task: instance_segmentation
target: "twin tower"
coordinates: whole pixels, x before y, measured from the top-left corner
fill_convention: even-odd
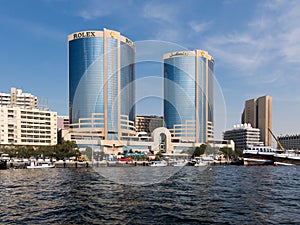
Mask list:
[[[136,133],[134,125],[135,117],[135,45],[130,39],[113,30],[104,29],[103,31],[94,30],[78,32],[68,35],[69,49],[69,113],[71,128],[84,130],[96,133],[95,138],[109,142],[134,139]],[[200,50],[182,51],[166,53],[162,56],[163,62],[163,113],[164,123],[171,135],[171,142],[185,142],[204,143],[213,138],[214,132],[213,126],[214,122],[213,92],[214,76],[214,59],[206,51]],[[85,138],[81,136],[76,139]]]

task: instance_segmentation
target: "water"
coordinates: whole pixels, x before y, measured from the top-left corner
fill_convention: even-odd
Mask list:
[[[265,166],[255,167],[233,166],[214,166],[202,171],[194,167],[185,167],[172,176],[166,179],[157,180],[151,184],[143,185],[138,182],[134,183],[134,177],[141,177],[148,173],[163,174],[167,167],[150,168],[146,167],[110,168],[103,176],[89,168],[72,168],[33,170],[0,170],[0,224],[300,224],[300,167],[281,167]],[[123,181],[128,178],[130,184],[120,184],[113,181],[118,177],[113,175],[122,172]],[[146,173],[146,169],[152,171]]]

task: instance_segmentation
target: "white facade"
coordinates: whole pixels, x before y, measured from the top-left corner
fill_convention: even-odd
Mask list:
[[[38,106],[38,98],[35,96],[29,93],[23,93],[21,89],[18,89],[14,87],[11,88],[11,93],[0,93],[0,105],[3,106],[15,106],[25,108],[37,108]]]
[[[25,108],[14,106],[0,106],[0,144],[3,145],[40,145],[38,146],[45,145],[57,145],[57,113],[55,112],[48,111],[35,108]]]
[[[224,140],[233,140],[235,144],[235,149],[239,150],[243,150],[244,149],[248,146],[254,146],[263,145],[263,144],[260,140],[260,131],[258,128],[254,128],[249,124],[240,124],[238,125],[234,125],[233,129],[225,131],[224,134]]]

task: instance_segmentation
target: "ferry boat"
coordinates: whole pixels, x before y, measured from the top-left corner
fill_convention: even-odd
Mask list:
[[[274,163],[274,156],[275,154],[280,152],[280,150],[275,149],[269,146],[249,146],[244,150],[243,151],[244,165],[273,165]]]
[[[47,162],[41,162],[35,163],[33,160],[30,165],[31,166],[27,166],[27,169],[38,169],[49,168],[53,168],[56,166],[52,164]]]
[[[274,165],[300,165],[300,152],[297,150],[287,150],[283,153],[277,154],[274,155]]]

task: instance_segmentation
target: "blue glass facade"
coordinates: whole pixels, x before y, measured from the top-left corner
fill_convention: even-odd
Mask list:
[[[103,59],[104,57],[103,38],[82,38],[80,39],[72,40],[69,44],[69,113],[71,123],[77,123],[80,118],[91,118],[93,112],[104,112],[104,104],[103,100],[104,96],[104,76]]]
[[[196,136],[196,142],[207,142],[207,127],[208,121],[213,122],[213,102],[214,62],[198,54],[196,50],[191,52],[180,53],[177,53],[164,58],[164,118],[167,129],[174,129],[175,125],[177,131],[173,134],[177,137],[184,136]]]
[[[106,31],[110,36],[100,31],[95,32],[89,31],[74,33],[73,36],[77,38],[69,40],[69,110],[70,124],[78,123],[81,118],[92,118],[94,113],[103,113],[105,120],[103,125],[99,124],[96,128],[107,128],[105,131],[109,140],[117,139],[121,115],[128,116],[129,120],[134,121],[135,114],[134,101],[134,85],[130,85],[135,79],[134,63],[135,51],[134,47],[123,42],[128,39],[122,36],[113,34],[113,31]],[[127,86],[131,87],[123,91],[122,89]]]

